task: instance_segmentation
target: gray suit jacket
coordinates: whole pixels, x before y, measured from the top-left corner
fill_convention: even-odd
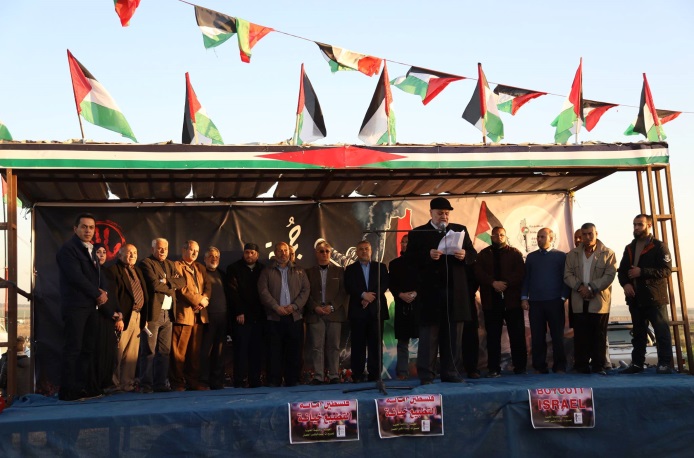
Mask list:
[[[306,271],[310,286],[310,295],[306,307],[304,318],[307,323],[316,323],[321,318],[327,321],[336,322],[343,322],[347,320],[347,301],[348,297],[345,289],[344,280],[344,268],[329,263],[326,282],[325,303],[333,306],[335,311],[327,315],[319,315],[315,313],[315,308],[321,306],[322,298],[322,284],[320,271],[320,267],[316,265],[310,268]]]

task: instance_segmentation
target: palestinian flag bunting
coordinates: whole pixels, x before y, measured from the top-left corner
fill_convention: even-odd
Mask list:
[[[0,140],[3,140],[12,141],[13,139],[7,127],[1,122],[0,123]]]
[[[251,51],[255,44],[268,34],[275,30],[271,28],[258,25],[237,17],[236,20],[236,28],[238,35],[238,41],[241,60],[246,63],[250,63],[251,55]]]
[[[358,138],[368,145],[385,144],[396,144],[395,115],[392,109],[392,96],[387,69],[387,65],[384,63],[383,69],[370,104],[368,108],[359,133]]]
[[[605,112],[618,105],[609,103],[589,100],[584,99],[583,104],[584,125],[588,131],[591,131],[597,124]]]
[[[475,238],[481,240],[491,246],[491,232],[494,227],[503,227],[501,223],[489,209],[487,206],[486,201],[482,201],[476,230],[475,233]]]
[[[643,84],[639,108],[639,112],[636,121],[625,130],[625,135],[632,135],[641,134],[645,136],[649,142],[653,142],[664,141],[666,137],[656,110],[655,106],[645,72],[643,75]]]
[[[201,104],[200,104],[190,82],[189,73],[186,71],[186,94],[182,135],[182,144],[223,144],[222,137],[214,123],[210,120]]]
[[[67,52],[77,112],[87,121],[93,124],[118,133],[136,142],[137,141],[127,121],[117,105],[105,88],[95,78],[68,50]]]
[[[199,6],[195,6],[196,21],[203,35],[203,41],[206,49],[212,48],[220,45],[236,34],[237,30],[236,19],[218,12],[204,8]]]
[[[495,88],[493,92],[498,95],[498,100],[497,104],[498,110],[515,115],[520,108],[531,100],[547,94],[544,92],[535,91],[509,86],[499,84]]]
[[[426,105],[452,82],[464,79],[464,77],[457,76],[416,67],[411,67],[406,74],[391,81],[391,84],[407,93],[420,96],[424,105]]]
[[[668,122],[669,122],[675,119],[680,115],[683,113],[681,112],[668,110],[664,110],[656,109],[656,112],[660,122],[661,126]]]
[[[463,114],[463,118],[481,131],[495,143],[504,138],[503,124],[499,115],[497,104],[498,95],[491,91],[483,72],[481,63],[478,63],[478,81],[474,92]]]
[[[555,142],[561,144],[565,144],[571,136],[579,132],[584,119],[582,107],[583,107],[582,76],[582,59],[581,59],[569,94],[563,105],[560,114],[552,121],[551,126],[555,127]]]
[[[301,74],[297,112],[296,129],[291,144],[296,145],[300,145],[327,137],[327,132],[321,108],[315,92],[302,64],[301,69]]]
[[[381,65],[382,59],[375,57],[357,53],[341,48],[326,44],[316,42],[324,57],[328,62],[333,73],[339,71],[356,70],[369,76],[375,75],[379,70]]]
[[[121,25],[124,27],[128,26],[131,19],[140,3],[141,0],[114,0],[115,10],[120,19]]]

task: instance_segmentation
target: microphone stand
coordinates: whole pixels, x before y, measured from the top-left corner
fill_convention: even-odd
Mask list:
[[[388,395],[385,384],[382,378],[383,364],[383,346],[381,312],[381,273],[380,264],[382,263],[377,260],[378,267],[377,276],[377,311],[376,315],[377,321],[377,337],[379,345],[379,350],[377,354],[378,362],[378,372],[374,387],[364,387],[345,389],[343,393],[357,392],[370,390],[375,388],[384,395]],[[410,230],[373,230],[369,231],[364,231],[363,234],[367,234],[371,233],[376,234],[396,233],[403,232],[409,233]],[[403,390],[411,390],[415,387],[408,385],[402,386],[389,386],[390,389]],[[443,232],[440,230],[431,230],[434,232]],[[369,354],[369,357],[373,356]]]

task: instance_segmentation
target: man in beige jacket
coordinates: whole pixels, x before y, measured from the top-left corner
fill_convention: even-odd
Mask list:
[[[596,373],[604,375],[607,327],[611,302],[611,286],[616,274],[616,260],[615,253],[604,245],[597,237],[598,233],[594,224],[586,223],[581,226],[582,243],[567,254],[564,275],[564,281],[571,289],[570,305],[574,313],[575,371],[581,373]]]

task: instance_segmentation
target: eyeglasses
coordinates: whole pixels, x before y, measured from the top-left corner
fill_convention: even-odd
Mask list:
[[[317,250],[317,252],[322,254],[326,253],[330,254],[328,253],[331,253],[331,250]]]

